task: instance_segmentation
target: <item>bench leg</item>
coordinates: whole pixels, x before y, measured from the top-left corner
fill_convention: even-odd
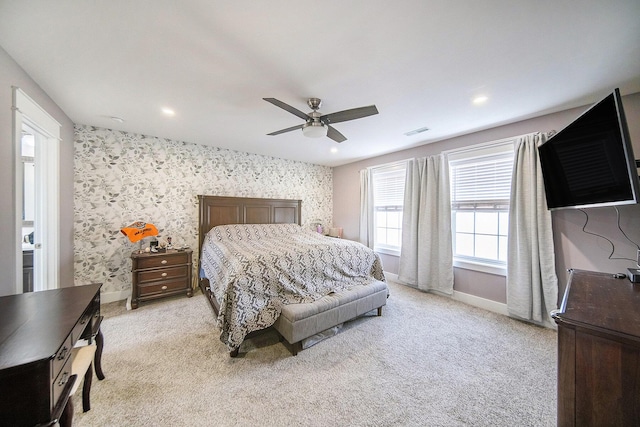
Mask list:
[[[237,357],[239,353],[239,347],[238,349],[234,349],[234,350],[230,352],[230,357],[233,358]]]
[[[382,314],[382,306],[380,307],[378,307],[377,312],[377,316],[381,316]]]
[[[291,352],[293,356],[297,356],[298,352],[302,350],[302,342],[300,341],[297,342],[292,344],[291,347]]]

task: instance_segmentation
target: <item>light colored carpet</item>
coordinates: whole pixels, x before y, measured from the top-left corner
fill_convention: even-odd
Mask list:
[[[211,310],[204,296],[198,292],[193,298],[179,297],[141,304],[137,310],[126,311],[122,302],[103,305],[105,346],[103,357],[104,382],[94,379],[91,395],[91,410],[83,415],[79,391],[74,397],[76,426],[419,426],[551,426],[556,424],[556,333],[438,296],[390,283],[391,295],[381,317],[366,316],[344,325],[339,334],[302,351],[294,358],[273,332],[243,343],[240,357],[232,360],[218,338]]]

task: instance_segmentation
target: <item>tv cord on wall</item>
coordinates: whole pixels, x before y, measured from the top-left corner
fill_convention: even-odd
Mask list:
[[[611,240],[606,237],[599,234],[588,231],[586,229],[589,219],[588,213],[582,209],[579,209],[586,217],[582,230],[584,233],[599,237],[607,241],[611,246],[611,251],[608,257],[609,260],[627,260],[636,263],[638,260],[624,257],[613,257],[615,250],[615,245]],[[631,240],[620,226],[620,215],[616,206],[615,208],[617,215],[617,225],[619,229],[624,236],[628,240],[632,243],[640,250],[640,246]]]

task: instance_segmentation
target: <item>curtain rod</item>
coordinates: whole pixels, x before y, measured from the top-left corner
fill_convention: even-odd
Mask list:
[[[382,164],[371,166],[369,166],[359,170],[359,171],[364,170],[369,170],[379,168],[381,168],[397,164],[397,163],[406,162],[412,159],[410,158],[406,158],[408,159],[405,159],[389,162]]]
[[[535,134],[539,134],[541,132],[534,132],[516,136],[504,138],[497,140],[486,142],[476,144],[455,149],[446,150],[441,152],[441,154],[445,154],[460,153],[467,151],[471,151],[496,145],[500,145],[512,140],[515,140],[526,136]]]
[[[489,147],[493,145],[499,145],[507,142],[511,140],[515,140],[529,135],[535,135],[541,133],[538,131],[505,138],[498,140],[481,143],[476,144],[455,149],[446,150],[441,152],[440,154],[461,153],[466,151],[470,151],[485,147]],[[380,168],[393,165],[402,162],[407,162],[413,158],[406,158],[408,159],[399,160],[378,165],[373,166],[369,166],[358,171],[359,172],[363,170],[370,170],[376,168]],[[550,137],[556,134],[558,132],[555,130],[550,130],[547,135]]]

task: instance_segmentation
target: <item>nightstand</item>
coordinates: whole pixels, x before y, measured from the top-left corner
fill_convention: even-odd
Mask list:
[[[193,296],[192,283],[192,250],[167,250],[166,252],[150,253],[132,253],[132,295],[131,308],[136,310],[139,302],[179,294],[184,292],[189,297]]]

